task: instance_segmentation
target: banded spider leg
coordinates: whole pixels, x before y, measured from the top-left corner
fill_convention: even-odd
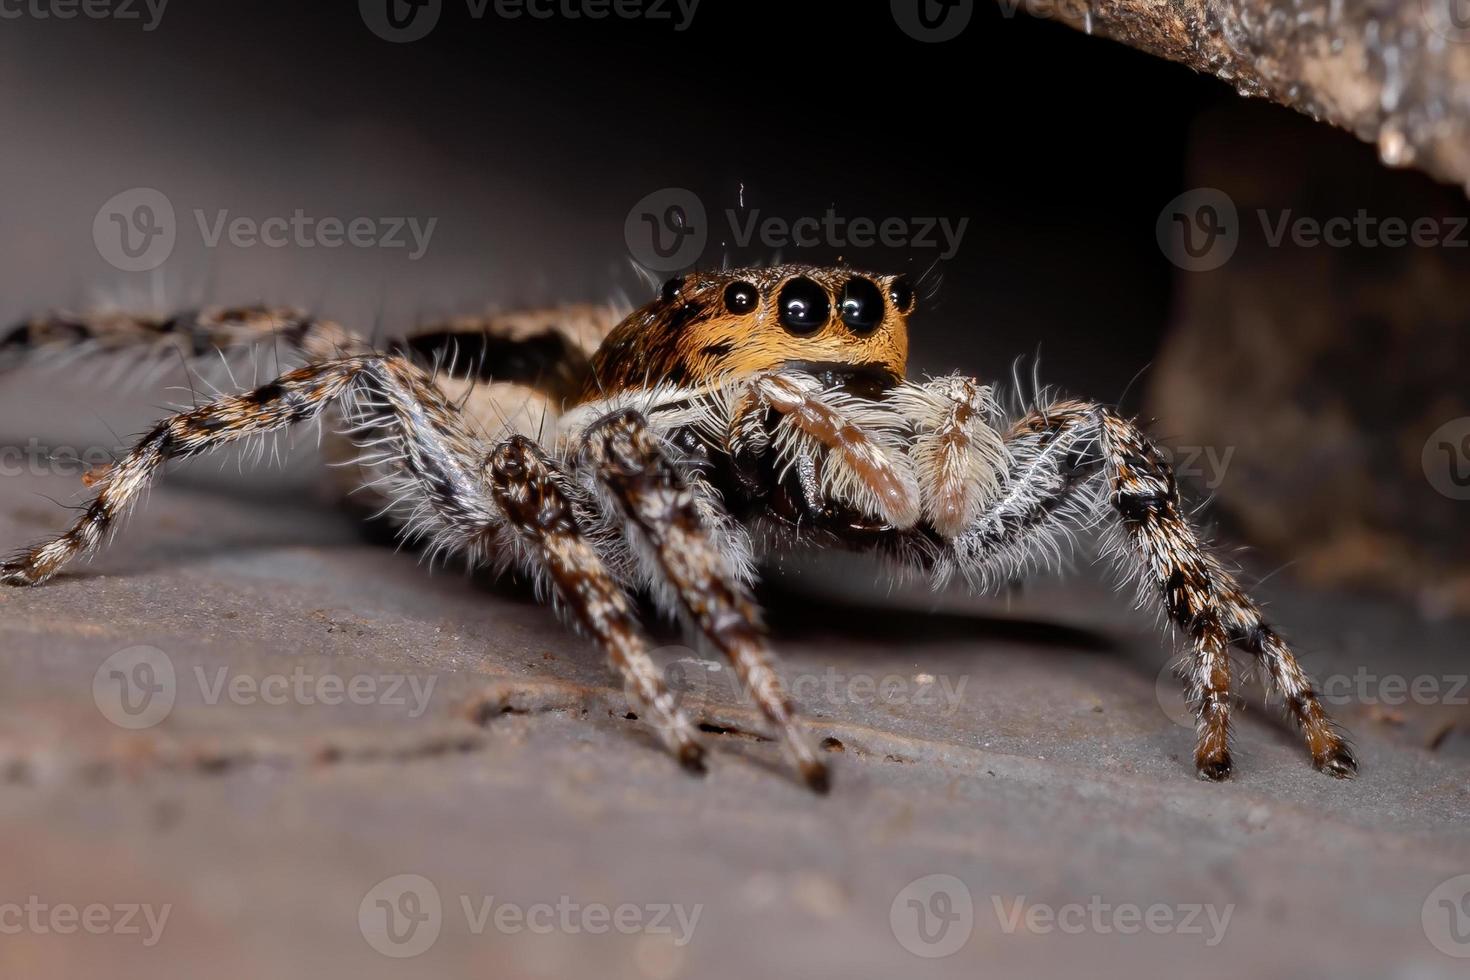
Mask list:
[[[0,583],[33,586],[48,579],[70,561],[94,549],[169,459],[189,458],[239,440],[314,419],[335,402],[344,402],[349,420],[392,433],[402,454],[398,462],[405,476],[400,489],[413,494],[424,533],[476,556],[486,550],[518,558],[530,571],[544,573],[576,624],[591,636],[622,676],[630,695],[685,766],[700,768],[703,756],[694,729],[666,689],[625,592],[583,530],[583,520],[577,513],[575,483],[527,439],[516,436],[487,452],[432,381],[401,357],[355,356],[302,367],[247,393],[226,396],[161,421],[97,481],[99,489],[79,519],[62,535],[21,552],[0,565]]]
[[[1218,780],[1230,777],[1230,645],[1237,645],[1261,661],[1302,733],[1317,769],[1342,779],[1356,775],[1357,764],[1349,746],[1323,708],[1310,681],[1290,649],[1195,532],[1183,510],[1172,470],[1161,452],[1136,425],[1095,404],[1067,400],[1032,412],[1014,423],[1005,442],[1014,462],[1000,496],[968,529],[943,545],[935,571],[941,580],[957,574],[987,585],[1025,565],[1037,552],[1072,527],[1113,514],[1122,533],[1112,554],[1127,573],[1139,575],[1142,594],[1155,596],[1170,620],[1187,637],[1186,690],[1197,717],[1196,767],[1201,778]]]

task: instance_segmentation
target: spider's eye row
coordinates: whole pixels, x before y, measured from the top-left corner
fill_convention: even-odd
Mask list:
[[[661,297],[664,302],[671,302],[679,296],[685,281],[683,277],[675,277],[666,281],[663,285],[661,291]]]
[[[778,315],[780,322],[788,331],[798,334],[809,334],[821,329],[828,321],[831,311],[831,298],[821,286],[809,278],[799,277],[790,280],[782,287],[778,299]]]
[[[872,332],[882,321],[885,311],[883,294],[871,280],[861,277],[854,277],[844,284],[839,303],[839,307],[843,321],[853,333],[863,335]]]
[[[913,289],[906,277],[901,276],[893,280],[889,288],[889,297],[897,311],[904,314],[910,313],[914,307],[915,297]]]
[[[753,284],[743,281],[736,281],[727,286],[723,295],[725,307],[733,314],[744,314],[750,312],[758,305],[760,297],[757,289]]]

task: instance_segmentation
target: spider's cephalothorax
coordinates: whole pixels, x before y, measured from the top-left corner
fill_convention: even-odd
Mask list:
[[[846,372],[866,373],[892,387],[905,376],[908,348],[907,319],[914,306],[914,293],[904,277],[878,277],[844,270],[785,266],[681,277],[665,282],[659,297],[624,320],[598,348],[583,396],[594,398],[607,393],[654,384],[709,385],[733,375],[750,375],[798,363],[839,367]]]
[[[1231,645],[1255,656],[1302,730],[1316,767],[1337,776],[1353,775],[1357,765],[1291,651],[1190,526],[1167,461],[1137,426],[1098,404],[1058,399],[1007,418],[985,384],[958,374],[916,383],[905,378],[913,290],[905,279],[832,268],[785,266],[692,274],[666,283],[655,300],[621,320],[605,307],[576,307],[452,321],[396,339],[380,352],[344,328],[286,309],[207,310],[165,318],[54,315],[22,325],[0,342],[0,354],[65,349],[203,354],[286,340],[304,364],[265,385],[164,418],[116,463],[89,480],[98,492],[69,531],[0,565],[0,581],[35,585],[99,543],[166,461],[332,414],[356,448],[354,470],[430,553],[451,552],[531,572],[620,671],[633,702],[687,766],[703,764],[695,730],[657,671],[628,593],[642,589],[734,664],[809,785],[825,789],[828,773],[782,687],[751,590],[760,551],[790,542],[873,551],[942,583],[958,578],[979,591],[1013,580],[1083,527],[1110,526],[1109,554],[1179,629],[1188,648],[1181,667],[1198,720],[1196,770],[1211,780],[1230,775]]]

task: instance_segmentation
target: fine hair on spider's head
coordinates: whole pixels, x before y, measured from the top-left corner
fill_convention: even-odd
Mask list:
[[[794,364],[865,375],[886,388],[905,377],[908,352],[908,319],[916,307],[916,293],[905,276],[871,274],[841,267],[780,266],[693,273],[666,281],[656,298],[630,315],[607,337],[593,358],[593,373],[583,397],[596,397],[657,382],[696,386]]]

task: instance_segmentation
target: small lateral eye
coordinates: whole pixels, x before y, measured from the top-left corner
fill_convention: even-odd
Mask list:
[[[892,281],[889,287],[889,297],[897,311],[904,314],[910,313],[914,307],[914,292],[907,278],[900,276]]]
[[[728,311],[735,314],[745,314],[754,309],[759,303],[759,292],[753,284],[743,281],[737,281],[727,286],[723,295],[725,305]]]
[[[839,303],[842,319],[852,332],[860,335],[869,333],[880,324],[886,311],[882,293],[872,281],[862,277],[854,277],[845,283]]]
[[[825,290],[815,282],[805,277],[790,279],[782,288],[778,300],[779,321],[788,331],[798,334],[809,334],[821,329],[828,321],[831,311],[831,299]]]
[[[668,280],[663,284],[661,291],[661,297],[664,302],[671,302],[679,296],[685,281],[683,277],[676,277]]]

